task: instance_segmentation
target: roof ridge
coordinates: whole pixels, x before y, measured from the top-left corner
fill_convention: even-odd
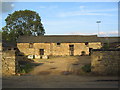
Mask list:
[[[30,35],[32,36],[24,35],[19,37],[70,37],[68,36],[73,37],[71,36],[78,37],[97,37],[97,35],[46,35],[38,36],[34,36]]]

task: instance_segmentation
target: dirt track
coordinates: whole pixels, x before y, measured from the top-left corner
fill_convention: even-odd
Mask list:
[[[88,56],[86,57],[62,57],[54,58],[47,60],[39,60],[39,63],[43,63],[42,64],[36,67],[33,71],[28,74],[22,76],[18,76],[8,77],[3,78],[3,87],[6,88],[118,88],[118,81],[114,81],[118,79],[117,77],[97,76],[92,76],[88,74],[89,75],[78,75],[71,73],[65,74],[67,73],[61,73],[64,71],[74,71],[79,70],[81,66],[85,64],[89,64],[90,62],[90,57]]]
[[[46,60],[36,60],[40,62],[40,63],[44,63],[34,69],[30,74],[35,75],[37,75],[43,72],[46,72],[47,74],[47,72],[51,75],[60,75],[62,72],[67,71],[73,72],[78,71],[80,71],[80,67],[81,67],[86,64],[90,64],[90,56],[78,57],[71,57],[67,56],[69,57],[59,57]]]

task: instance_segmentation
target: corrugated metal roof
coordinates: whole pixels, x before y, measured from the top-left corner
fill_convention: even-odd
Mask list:
[[[62,43],[70,43],[85,42],[99,42],[97,35],[46,35],[42,36],[22,36],[18,38],[17,42],[20,43],[59,43],[57,42]]]

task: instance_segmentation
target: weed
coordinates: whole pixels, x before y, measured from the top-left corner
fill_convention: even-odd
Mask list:
[[[83,66],[82,69],[84,72],[91,72],[91,64],[87,64]]]
[[[25,65],[21,67],[20,65],[20,68],[19,73],[27,73],[31,71],[32,70],[32,66],[28,63],[26,64]]]

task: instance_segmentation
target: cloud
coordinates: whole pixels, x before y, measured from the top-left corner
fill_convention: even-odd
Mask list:
[[[87,6],[80,6],[80,11],[84,11],[84,8]]]
[[[80,9],[83,9],[87,6],[80,6]]]
[[[43,9],[47,7],[45,6],[39,6],[39,8]]]
[[[19,2],[118,2],[120,0],[16,0]],[[14,0],[3,0],[6,1],[10,1],[8,2],[12,1],[11,2]]]
[[[87,12],[83,12],[75,11],[77,12],[72,12],[62,13],[57,16],[61,17],[74,16],[87,15],[98,15],[109,16],[113,16],[111,14],[103,13],[99,13]]]
[[[104,9],[92,10],[86,10],[86,12],[107,12],[118,11],[118,9],[116,8],[112,8],[114,9]]]
[[[53,6],[50,6],[47,8],[54,9],[59,7],[56,5],[51,5]]]
[[[12,7],[16,6],[12,3],[11,6]]]
[[[99,32],[99,36],[118,36],[118,31],[111,31],[109,32]],[[86,33],[74,32],[70,32],[72,33],[68,33],[68,35],[98,35],[98,33]]]
[[[59,26],[57,25],[66,26],[79,24],[86,24],[86,21],[82,21],[81,19],[81,21],[77,20],[49,20],[51,21],[47,20],[46,21],[42,21],[43,23],[44,24],[52,26]]]
[[[118,31],[112,31],[110,32],[100,32],[100,36],[118,36]]]
[[[37,8],[44,9],[54,9],[58,7],[57,5],[50,5],[48,6],[40,6]]]
[[[2,13],[4,13],[12,11],[14,7],[15,6],[13,2],[0,2],[1,4],[0,8],[1,6],[2,8]]]
[[[59,13],[58,16],[61,17],[75,16],[86,15],[96,15],[109,16],[113,16],[113,14],[109,14],[105,12],[109,12],[116,11],[119,9],[106,9],[92,10],[85,10],[85,7],[87,6],[80,6],[80,10],[76,11],[71,11]]]
[[[105,35],[107,36],[112,35],[118,35],[118,31],[111,31],[107,32],[100,32],[100,35]]]
[[[2,20],[2,17],[0,17],[0,20]]]
[[[67,34],[74,35],[96,35],[98,33],[84,33],[76,32],[72,32]]]

